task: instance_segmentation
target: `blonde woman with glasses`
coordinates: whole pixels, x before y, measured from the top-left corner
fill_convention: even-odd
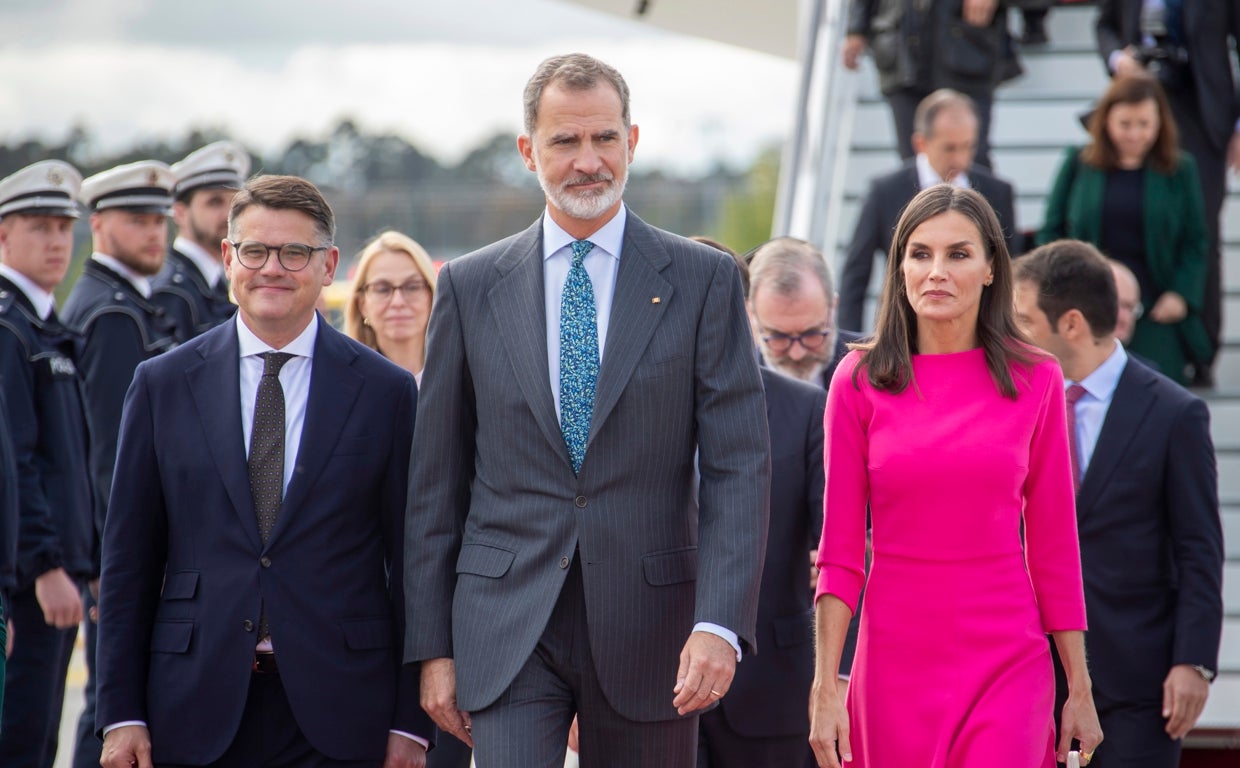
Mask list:
[[[430,257],[424,248],[408,236],[394,231],[384,231],[368,243],[360,254],[354,280],[353,295],[346,308],[346,331],[348,335],[375,350],[414,375],[419,385],[425,361],[425,341],[435,287],[436,273]]]

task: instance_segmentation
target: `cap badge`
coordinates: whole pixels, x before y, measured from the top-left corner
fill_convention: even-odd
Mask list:
[[[157,186],[159,179],[159,175],[157,171],[151,170],[148,175],[147,179],[150,186]]]
[[[61,186],[64,182],[64,177],[57,169],[53,168],[48,170],[47,177],[48,182],[56,186]]]

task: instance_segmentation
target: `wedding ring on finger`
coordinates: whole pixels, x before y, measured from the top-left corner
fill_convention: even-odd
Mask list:
[[[710,693],[711,695],[717,698],[722,698],[723,694],[711,688]]]

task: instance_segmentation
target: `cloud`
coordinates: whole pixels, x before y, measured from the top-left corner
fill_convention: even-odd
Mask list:
[[[520,132],[522,86],[541,58],[575,48],[601,57],[623,72],[633,92],[633,118],[641,127],[637,166],[688,172],[704,170],[717,155],[735,163],[747,162],[764,145],[785,135],[794,111],[796,68],[792,62],[709,42],[662,34],[640,38],[576,36],[517,46],[440,43],[302,44],[283,56],[256,61],[223,48],[106,41],[0,47],[0,113],[7,115],[0,141],[32,136],[60,138],[75,121],[88,125],[103,151],[118,148],[143,138],[183,136],[189,127],[220,127],[261,153],[277,150],[295,136],[320,137],[346,115],[368,130],[394,131],[449,163],[497,131]],[[147,6],[143,0],[129,0],[127,6]],[[371,0],[355,0],[350,5],[367,5]]]

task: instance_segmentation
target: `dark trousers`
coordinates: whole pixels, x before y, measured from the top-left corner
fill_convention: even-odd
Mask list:
[[[252,675],[240,726],[234,740],[219,759],[209,764],[206,768],[379,768],[382,761],[342,761],[330,759],[317,752],[309,743],[295,720],[279,674],[256,674]],[[189,768],[160,762],[156,768]]]
[[[11,616],[13,627],[13,649],[5,670],[5,697],[3,714],[0,718],[0,766],[16,768],[51,768],[55,760],[67,670],[78,628],[59,630],[46,624],[32,587],[12,595]]]
[[[452,735],[445,732],[440,732],[437,737],[435,748],[427,753],[427,768],[470,768],[472,757],[472,752],[470,748]]]
[[[580,564],[575,558],[548,624],[535,649],[507,691],[492,706],[471,714],[477,768],[563,768],[569,728],[574,715],[578,714],[581,768],[652,766],[663,768],[691,768],[695,765],[698,722],[697,716],[657,722],[635,722],[614,711],[601,690],[590,648]],[[670,702],[673,680],[666,691]]]
[[[808,733],[790,736],[760,737],[743,736],[732,729],[722,711],[718,708],[703,714],[700,719],[697,768],[751,768],[755,766],[765,766],[771,768],[817,768],[808,740]]]
[[[892,112],[896,136],[897,148],[903,160],[911,160],[916,154],[910,142],[914,131],[914,118],[917,105],[933,91],[914,88],[903,88],[885,95]],[[978,143],[974,163],[989,169],[993,168],[990,153],[989,133],[993,103],[993,94],[984,98],[970,95],[974,101],[978,118]]]
[[[97,628],[95,623],[89,619],[89,612],[96,604],[88,589],[83,591],[83,600],[87,618],[85,622],[84,653],[88,675],[84,690],[84,707],[78,722],[72,768],[98,768],[100,762],[102,742],[96,735],[95,713],[96,697],[95,665],[97,642]]]
[[[1217,351],[1221,340],[1223,280],[1221,272],[1222,256],[1220,242],[1221,214],[1226,194],[1226,146],[1218,147],[1211,142],[1202,125],[1197,97],[1190,88],[1169,93],[1173,113],[1179,130],[1181,148],[1195,159],[1200,177],[1205,206],[1206,228],[1209,240],[1207,252],[1207,275],[1202,317],[1209,337]]]
[[[1122,706],[1099,706],[1099,719],[1105,738],[1096,753],[1090,768],[1175,768],[1180,765],[1181,741],[1172,741],[1165,731],[1166,720],[1161,716],[1161,702],[1149,702],[1144,705]]]

